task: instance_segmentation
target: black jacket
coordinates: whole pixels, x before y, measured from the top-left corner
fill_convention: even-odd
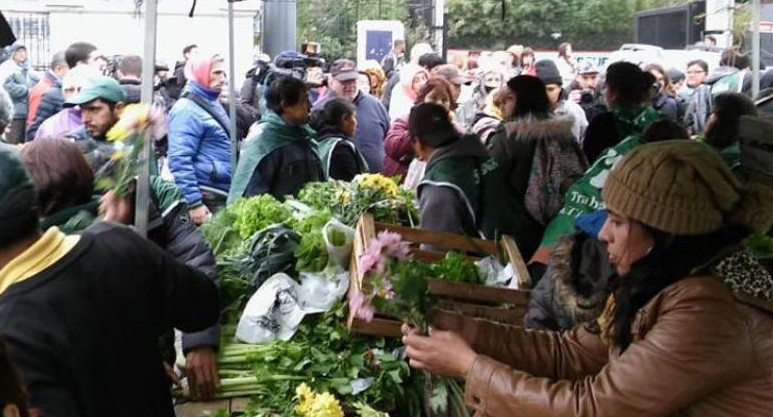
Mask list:
[[[29,141],[33,139],[40,126],[44,121],[62,110],[64,102],[65,101],[61,87],[54,86],[45,93],[43,95],[33,122],[28,128],[26,134],[26,140]]]
[[[119,80],[119,83],[126,96],[126,104],[136,104],[141,102],[141,89],[142,85],[141,81],[132,80],[128,79]]]
[[[275,150],[262,159],[258,166],[254,171],[244,193],[244,198],[268,193],[281,201],[287,196],[296,196],[306,183],[324,181],[324,176],[320,161],[314,150],[304,142],[290,144]]]
[[[614,115],[610,110],[595,117],[586,130],[585,136],[582,142],[582,147],[587,159],[588,163],[592,165],[605,150],[618,144],[624,138],[617,128]]]
[[[205,275],[178,262],[128,228],[107,223],[99,223],[84,232],[79,243],[65,256],[43,272],[10,287],[0,299],[0,335],[5,339],[12,362],[16,365],[31,394],[31,403],[47,417],[157,416],[174,417],[169,387],[157,344],[158,335],[170,325],[191,333],[215,324],[219,314],[217,288]]]

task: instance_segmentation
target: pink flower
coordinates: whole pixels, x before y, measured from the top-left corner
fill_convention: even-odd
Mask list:
[[[372,308],[368,303],[363,293],[359,292],[350,293],[349,300],[349,306],[351,310],[355,313],[355,316],[368,322],[372,321],[374,316],[374,312]]]
[[[402,260],[407,259],[410,254],[410,247],[407,243],[403,241],[401,235],[394,232],[383,231],[378,234],[377,239],[380,243],[384,254]]]
[[[358,272],[361,278],[365,276],[368,272],[375,268],[379,269],[377,266],[384,263],[381,261],[382,257],[379,252],[373,253],[369,248],[360,258]],[[382,271],[378,273],[383,273],[383,267],[382,265],[381,270]]]

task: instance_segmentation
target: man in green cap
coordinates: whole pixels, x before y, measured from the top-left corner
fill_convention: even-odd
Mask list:
[[[68,137],[75,140],[83,152],[92,168],[96,172],[109,161],[113,151],[113,146],[107,142],[106,134],[118,121],[126,101],[126,95],[117,81],[109,76],[92,77],[76,96],[65,102],[64,107],[80,106],[81,116],[84,126],[66,135]]]
[[[214,324],[219,316],[217,287],[205,275],[181,263],[128,228],[107,222],[100,222],[78,235],[66,235],[55,227],[39,232],[37,193],[21,162],[11,150],[0,148],[0,335],[6,342],[10,358],[19,371],[31,397],[31,405],[43,415],[60,416],[174,416],[170,392],[157,343],[158,334],[167,324],[188,332],[199,331]]]

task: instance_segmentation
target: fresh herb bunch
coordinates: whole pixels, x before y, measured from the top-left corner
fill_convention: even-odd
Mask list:
[[[251,239],[255,233],[269,226],[288,222],[292,216],[291,210],[268,194],[244,199],[239,199],[219,212],[208,222],[203,225],[201,229],[204,236],[209,243],[218,258],[235,255],[245,251]]]
[[[410,254],[410,248],[398,233],[382,231],[371,241],[360,259],[358,273],[362,283],[361,292],[350,293],[349,304],[351,309],[357,317],[369,321],[373,319],[375,311],[380,311],[397,318],[426,334],[429,328],[429,314],[434,300],[429,294],[429,277],[433,274],[435,267],[408,259]],[[426,414],[430,416],[448,415],[455,417],[467,417],[468,413],[464,405],[463,394],[458,382],[450,378],[434,376],[425,372],[425,398]],[[466,269],[457,258],[446,259],[447,269],[455,273],[457,269]]]
[[[431,272],[433,278],[455,282],[459,282],[475,284],[481,284],[482,282],[477,268],[474,263],[462,255],[453,251],[449,251],[446,255],[444,259],[437,263],[432,265]]]
[[[317,392],[329,392],[339,397],[345,410],[353,409],[355,403],[364,403],[383,411],[396,411],[395,415],[414,417],[420,416],[420,395],[412,378],[410,369],[404,359],[391,353],[399,346],[398,342],[349,335],[344,323],[346,310],[345,303],[338,303],[329,311],[321,315],[307,316],[292,339],[288,341],[277,341],[263,345],[247,345],[231,342],[232,336],[227,337],[221,347],[219,357],[219,368],[221,383],[220,397],[252,396],[247,415],[294,417],[294,400],[297,386],[302,383]],[[353,380],[370,382],[370,386],[362,392],[353,392]]]
[[[398,186],[398,181],[378,174],[363,174],[356,177],[352,182],[332,181],[321,183],[308,183],[299,194],[298,200],[318,210],[330,210],[331,214],[345,224],[354,227],[362,214],[367,212],[373,214],[376,221],[391,223],[413,225],[418,222],[418,208],[415,202],[416,197],[414,191]]]

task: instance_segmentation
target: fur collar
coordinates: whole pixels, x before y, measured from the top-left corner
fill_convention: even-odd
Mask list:
[[[508,137],[514,137],[518,139],[530,139],[530,140],[555,137],[568,137],[573,138],[572,133],[572,128],[574,124],[573,118],[569,116],[552,116],[545,119],[538,119],[532,116],[527,116],[504,123],[504,127]]]

